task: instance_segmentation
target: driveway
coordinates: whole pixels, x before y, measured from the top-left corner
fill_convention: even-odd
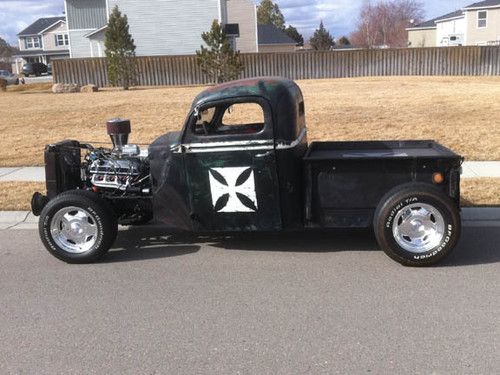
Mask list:
[[[443,374],[500,374],[500,249],[498,245],[499,226],[471,224],[464,228],[462,240],[450,258],[440,267],[417,269],[401,267],[378,250],[370,232],[335,232],[327,234],[256,235],[233,238],[162,237],[155,229],[137,228],[121,232],[116,245],[102,263],[90,265],[67,265],[51,257],[43,248],[35,230],[0,230],[0,343],[0,373],[43,374],[69,373],[166,374],[302,374],[306,373]]]

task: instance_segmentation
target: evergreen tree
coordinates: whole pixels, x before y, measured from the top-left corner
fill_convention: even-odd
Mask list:
[[[319,29],[316,30],[310,40],[310,43],[314,50],[318,50],[323,51],[329,50],[335,45],[333,37],[330,35],[329,31],[325,29],[323,22],[321,20],[320,24]]]
[[[228,39],[222,27],[217,20],[214,20],[210,31],[202,33],[202,38],[207,47],[201,45],[201,50],[196,51],[198,65],[204,73],[208,75],[215,83],[220,83],[238,78],[244,67],[240,60],[239,52],[235,52],[232,48]]]
[[[341,46],[350,46],[351,44],[349,40],[346,36],[342,36],[338,41],[338,44]]]
[[[304,41],[303,37],[298,31],[296,28],[290,25],[285,29],[285,33],[291,38],[296,41],[296,42],[298,46],[302,46],[304,45]]]
[[[278,5],[274,4],[272,0],[262,0],[260,4],[257,9],[257,20],[258,24],[271,24],[275,26],[281,30],[285,30],[285,19]]]
[[[114,86],[120,86],[127,90],[132,86],[137,85],[137,69],[135,59],[135,53],[136,47],[129,31],[128,17],[122,14],[116,5],[111,13],[105,35],[105,42],[109,83]]]
[[[16,51],[17,53],[17,48],[10,45],[4,39],[0,37],[0,58],[10,58]]]

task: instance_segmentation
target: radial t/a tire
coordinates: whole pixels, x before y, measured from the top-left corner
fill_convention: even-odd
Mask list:
[[[436,264],[449,254],[455,247],[461,232],[461,219],[457,205],[448,197],[431,185],[420,183],[410,183],[398,186],[386,194],[381,200],[375,212],[374,219],[374,231],[379,245],[390,258],[406,266],[428,266]]]
[[[39,234],[44,245],[51,254],[59,259],[68,263],[92,263],[100,259],[112,246],[117,236],[118,224],[113,210],[110,204],[92,192],[80,190],[73,190],[62,193],[50,201],[42,210],[39,222]]]

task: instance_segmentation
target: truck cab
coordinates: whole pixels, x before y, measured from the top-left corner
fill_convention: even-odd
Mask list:
[[[292,81],[274,79],[256,80],[229,83],[206,90],[195,99],[182,131],[174,136],[169,134],[152,144],[149,149],[153,190],[153,205],[156,218],[163,223],[171,223],[172,217],[177,217],[177,229],[200,231],[276,231],[303,227],[302,159],[307,150],[304,103],[301,91]]]
[[[336,228],[372,228],[380,246],[389,256],[402,264],[416,266],[434,264],[452,251],[460,235],[460,173],[462,157],[431,140],[407,141],[402,140],[349,142],[324,141],[308,144],[304,98],[298,84],[283,78],[256,78],[230,82],[208,88],[195,98],[181,131],[168,133],[155,140],[145,154],[135,145],[129,145],[130,121],[118,119],[108,122],[107,128],[113,142],[113,149],[97,148],[71,140],[46,147],[47,196],[35,195],[32,202],[33,212],[42,215],[40,234],[50,252],[63,260],[72,262],[96,260],[108,250],[116,235],[117,223],[130,224],[145,223],[151,219],[167,233],[182,231],[194,233],[269,232],[321,230]],[[99,218],[113,228],[110,240],[97,247]],[[68,211],[67,205],[75,209],[82,200],[99,208]],[[78,230],[88,228],[90,235],[72,233],[71,224]],[[80,151],[87,149],[83,162]]]

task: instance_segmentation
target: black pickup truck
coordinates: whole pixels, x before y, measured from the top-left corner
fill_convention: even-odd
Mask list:
[[[102,257],[114,243],[119,225],[145,224],[151,221],[166,232],[225,233],[248,231],[284,232],[338,228],[373,228],[380,247],[393,259],[405,265],[422,266],[434,264],[451,252],[460,236],[460,173],[462,158],[448,149],[432,141],[313,142],[308,146],[304,102],[300,88],[293,81],[276,78],[257,78],[231,82],[209,88],[196,97],[182,130],[161,136],[145,150],[128,143],[130,121],[119,119],[108,121],[107,130],[113,142],[113,148],[96,147],[71,140],[46,146],[45,152],[47,196],[36,192],[32,200],[32,213],[41,216],[39,223],[40,236],[47,249],[56,257],[70,263],[93,262]]]

